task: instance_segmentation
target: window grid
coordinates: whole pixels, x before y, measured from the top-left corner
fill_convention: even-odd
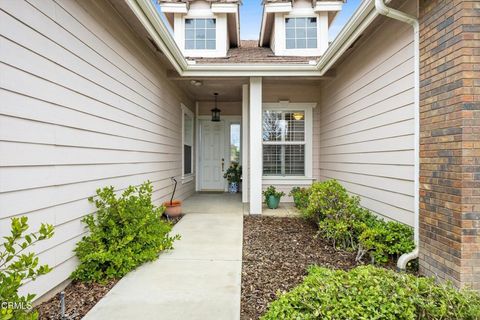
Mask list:
[[[198,49],[203,49],[212,50],[216,49],[216,19],[185,19],[185,49],[189,50]]]
[[[292,49],[317,48],[317,17],[306,17],[304,18],[285,18],[286,36],[286,49]]]
[[[263,114],[263,175],[270,176],[301,176],[305,175],[305,111],[279,111],[265,110]]]

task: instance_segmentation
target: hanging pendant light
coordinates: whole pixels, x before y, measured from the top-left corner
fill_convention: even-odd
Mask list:
[[[221,111],[217,106],[218,93],[214,93],[215,99],[215,105],[214,109],[211,109],[212,114],[212,118],[211,121],[214,122],[219,122],[220,120],[220,115]]]

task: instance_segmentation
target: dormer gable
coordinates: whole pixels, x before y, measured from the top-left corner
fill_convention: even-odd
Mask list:
[[[229,49],[234,47],[238,47],[240,43],[239,26],[239,9],[240,1],[236,0],[159,0],[160,7],[173,30],[175,40],[185,57],[226,57]]]
[[[304,0],[285,1],[283,0],[263,0],[263,15],[259,42],[259,46],[264,47],[270,47],[274,54],[278,56],[320,56],[324,54],[328,47],[328,29],[336,15],[341,11],[344,1],[326,1]]]

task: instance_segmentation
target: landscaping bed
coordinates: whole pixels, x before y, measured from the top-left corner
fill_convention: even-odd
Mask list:
[[[307,273],[307,267],[314,264],[327,267],[346,270],[356,266],[354,253],[334,249],[331,244],[327,243],[325,239],[315,237],[318,231],[318,226],[301,218],[282,218],[262,216],[245,216],[244,221],[242,281],[241,314],[241,319],[257,319],[267,310],[268,304],[277,298],[277,292],[285,292],[300,284]]]
[[[120,279],[114,279],[108,281],[104,284],[93,282],[90,283],[78,281],[73,281],[63,290],[65,293],[65,320],[79,320],[89,312],[115,285]],[[54,297],[36,307],[39,313],[39,319],[44,320],[62,320],[60,310],[60,293],[57,293]],[[181,220],[181,217],[167,219],[174,225]]]

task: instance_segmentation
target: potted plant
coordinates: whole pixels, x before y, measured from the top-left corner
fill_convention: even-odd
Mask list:
[[[281,197],[286,195],[283,191],[277,191],[275,187],[273,186],[269,186],[264,192],[263,190],[263,194],[265,201],[265,202],[269,209],[274,209],[278,208],[280,201]]]
[[[236,162],[232,162],[228,169],[226,171],[223,178],[227,179],[228,183],[228,189],[230,193],[235,193],[239,192],[239,185],[241,180],[242,172],[242,167]]]
[[[170,201],[164,202],[163,205],[165,208],[165,213],[167,217],[177,217],[181,215],[182,214],[182,210],[181,206],[182,204],[181,200],[175,199],[174,201],[174,196],[176,189],[177,185],[177,181],[173,176],[171,179],[174,183],[174,187]]]

